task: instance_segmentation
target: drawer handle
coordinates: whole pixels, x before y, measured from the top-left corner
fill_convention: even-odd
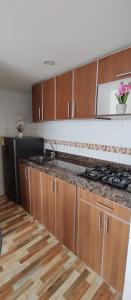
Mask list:
[[[119,74],[116,75],[116,77],[119,77],[129,75],[131,74],[131,70],[130,72]]]
[[[100,202],[97,202],[96,204],[111,211],[114,209],[109,206]]]

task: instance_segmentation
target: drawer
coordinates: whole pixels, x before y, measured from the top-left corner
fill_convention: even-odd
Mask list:
[[[125,221],[130,222],[131,214],[131,209],[125,207],[108,199],[101,196],[97,194],[90,192],[87,190],[79,188],[78,191],[78,199],[80,199],[90,204],[94,205],[102,210],[118,217]]]

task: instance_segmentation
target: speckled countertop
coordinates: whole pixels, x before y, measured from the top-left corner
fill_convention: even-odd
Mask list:
[[[25,159],[19,160],[24,163],[28,166],[35,168],[48,174],[68,182],[82,188],[87,189],[91,192],[95,193],[107,198],[120,204],[126,207],[131,208],[131,193],[127,192],[127,191],[112,187],[106,184],[105,184],[91,180],[85,179],[76,175],[79,173],[84,172],[86,166],[90,164],[92,164],[92,162],[87,160],[87,162],[86,163],[70,159],[61,158],[50,161],[46,161],[41,165],[34,161],[33,162],[31,158],[29,159]]]

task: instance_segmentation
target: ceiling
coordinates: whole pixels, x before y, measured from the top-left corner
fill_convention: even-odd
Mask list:
[[[21,92],[30,93],[32,84],[43,79],[49,78],[55,75],[79,65],[87,62],[97,57],[121,48],[127,46],[131,45],[131,0],[0,0],[0,88],[15,90]],[[46,58],[51,58],[57,63],[53,66],[46,66],[41,62]]]

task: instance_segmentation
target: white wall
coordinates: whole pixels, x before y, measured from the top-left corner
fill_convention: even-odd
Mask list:
[[[94,144],[113,145],[111,146],[126,147],[131,148],[131,120],[81,120],[77,121],[75,120],[71,121],[67,120],[68,121],[61,121],[47,122],[39,124],[28,124],[27,128],[27,132],[32,135],[37,135],[48,139],[64,140],[69,141],[84,142]],[[88,149],[83,149],[59,145],[56,145],[55,148],[57,150],[91,157],[95,157],[99,159],[103,159],[111,161],[115,161],[119,163],[126,163],[131,165],[131,155],[105,152]]]
[[[0,90],[0,136],[16,136],[17,132],[16,131],[16,119],[17,113],[21,113],[24,117],[25,123],[31,121],[31,97],[28,95],[22,94],[7,90]],[[0,195],[4,194],[3,179],[2,162],[1,147],[0,145]]]

